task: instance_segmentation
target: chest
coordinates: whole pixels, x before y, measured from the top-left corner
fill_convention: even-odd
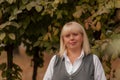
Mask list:
[[[92,54],[91,56],[87,56],[84,58],[83,59],[81,63],[81,64],[76,71],[71,74],[70,75],[67,71],[67,70],[69,68],[65,67],[65,63],[64,59],[57,59],[57,60],[54,67],[54,71],[52,80],[94,80],[94,66]]]

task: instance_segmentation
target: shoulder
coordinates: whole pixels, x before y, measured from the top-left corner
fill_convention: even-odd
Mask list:
[[[83,60],[84,62],[88,62],[92,64],[93,62],[93,54],[86,54],[88,55],[84,55]]]
[[[63,58],[59,55],[55,55],[54,63],[54,67],[60,63],[61,63],[61,62]]]
[[[93,54],[86,54],[88,55],[84,55],[85,60],[86,59],[91,58],[89,59],[93,59]]]
[[[56,54],[55,56],[54,54],[50,60],[49,65],[52,66],[53,66],[56,58]]]
[[[54,62],[56,58],[56,55],[53,55],[53,56],[50,61],[50,62]]]
[[[93,60],[96,61],[100,61],[97,55],[93,54]]]
[[[97,66],[101,66],[101,62],[98,56],[94,54],[93,53],[93,57],[94,65]]]
[[[86,55],[85,59],[88,60],[93,60],[94,64],[96,64],[100,63],[100,61],[97,55],[91,53],[87,55]]]
[[[50,63],[50,64],[55,65],[59,62],[60,62],[61,58],[59,55],[55,55],[51,58]]]

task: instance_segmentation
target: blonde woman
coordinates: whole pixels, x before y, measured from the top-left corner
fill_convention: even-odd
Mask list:
[[[60,51],[58,55],[54,55],[51,60],[48,67],[43,79],[44,80],[106,80],[106,79],[103,68],[99,59],[96,55],[92,54],[90,54],[90,48],[88,38],[84,29],[83,26],[76,22],[72,21],[73,22],[69,22],[64,25],[62,31],[61,30],[60,43]]]

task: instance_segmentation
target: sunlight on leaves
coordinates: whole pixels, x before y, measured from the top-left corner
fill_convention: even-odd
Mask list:
[[[29,12],[36,4],[36,3],[32,1],[31,3],[30,1],[30,3],[26,5],[26,8]]]
[[[3,40],[5,38],[6,34],[7,33],[0,33],[0,40]]]
[[[116,8],[120,8],[120,0],[115,0],[115,6]]]
[[[17,23],[15,22],[13,22],[8,21],[0,25],[0,30],[6,27],[6,26],[10,26],[10,25],[15,27],[18,28],[21,26]]]
[[[8,21],[0,25],[0,30],[4,28],[5,27],[11,23]]]
[[[101,30],[101,23],[98,21],[96,25],[96,30],[99,31]]]
[[[59,32],[59,29],[56,29],[53,34],[54,34],[55,37]]]
[[[76,12],[73,13],[73,16],[76,18],[80,18],[81,14],[82,16],[83,8],[80,7],[82,6],[76,6]]]
[[[23,4],[25,4],[30,0],[22,0]]]
[[[3,1],[4,3],[4,0],[0,0],[0,5]]]
[[[8,2],[9,3],[11,4],[15,1],[13,0],[7,0]]]
[[[48,39],[48,34],[46,34],[43,39],[43,41],[47,41]]]
[[[37,12],[39,12],[44,8],[42,6],[36,5],[35,8]]]
[[[8,35],[11,40],[15,40],[16,38],[15,34],[13,33],[12,33],[8,34]]]

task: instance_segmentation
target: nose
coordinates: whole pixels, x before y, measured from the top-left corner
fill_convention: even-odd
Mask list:
[[[70,39],[74,39],[74,36],[72,35],[70,35]]]

